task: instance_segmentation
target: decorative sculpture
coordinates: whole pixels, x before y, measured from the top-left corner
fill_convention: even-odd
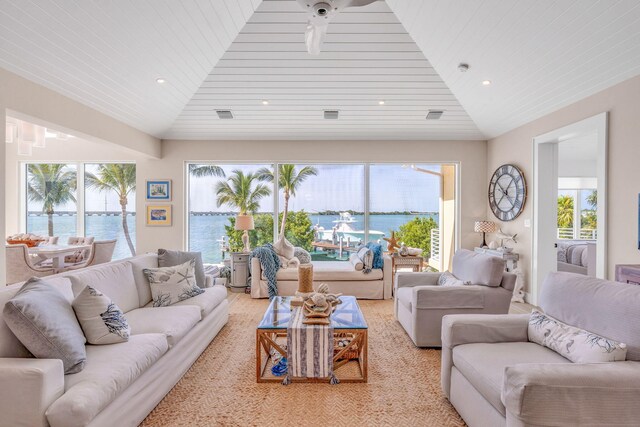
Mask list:
[[[398,241],[395,236],[395,231],[392,231],[391,236],[390,238],[383,238],[388,244],[388,250],[389,254],[391,254],[395,253],[396,249],[399,248]]]

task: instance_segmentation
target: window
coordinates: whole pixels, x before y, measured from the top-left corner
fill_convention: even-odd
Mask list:
[[[85,164],[84,184],[85,188],[84,205],[84,216],[85,236],[92,236],[97,240],[104,240],[117,239],[113,259],[120,259],[135,255],[136,235],[135,207],[136,187],[136,165],[131,163],[104,163],[102,164]]]
[[[273,173],[273,165],[265,164],[236,164],[232,165],[188,164],[189,195],[188,207],[189,215],[189,250],[201,252],[205,263],[220,263],[229,251],[242,251],[242,232],[234,229],[236,215],[243,210],[254,215],[255,228],[250,234],[250,245],[254,247],[273,241],[274,222],[273,183],[268,179]]]
[[[136,166],[132,163],[71,164],[57,163],[26,163],[26,232],[50,236],[58,236],[60,244],[65,244],[70,236],[91,236],[98,240],[118,239],[112,259],[119,259],[134,256],[136,242],[135,205]],[[80,186],[81,192],[76,191]]]
[[[557,234],[558,239],[581,240],[597,240],[597,191],[593,189],[558,189]]]
[[[76,197],[77,181],[77,166],[72,164],[52,163],[32,163],[26,165],[26,201],[27,213],[26,228],[27,232],[47,236],[59,236],[61,241],[65,241],[69,237],[77,235],[77,201]]]

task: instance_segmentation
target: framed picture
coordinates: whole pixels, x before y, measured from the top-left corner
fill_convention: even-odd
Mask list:
[[[156,201],[171,201],[172,197],[172,185],[171,180],[146,180],[146,199]]]
[[[172,226],[172,205],[146,205],[146,226]]]

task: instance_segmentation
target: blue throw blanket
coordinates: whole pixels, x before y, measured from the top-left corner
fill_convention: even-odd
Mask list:
[[[373,261],[372,268],[377,269],[382,269],[384,265],[382,246],[380,244],[372,242],[368,242],[366,246],[372,251],[373,255]]]
[[[268,283],[268,290],[270,299],[278,295],[276,275],[281,266],[279,257],[278,256],[270,243],[264,245],[253,250],[250,255],[249,263],[251,263],[251,259],[255,257],[259,260],[266,279]]]

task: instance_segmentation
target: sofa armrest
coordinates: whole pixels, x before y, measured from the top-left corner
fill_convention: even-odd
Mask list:
[[[534,425],[637,425],[640,415],[640,407],[637,403],[640,399],[640,363],[635,361],[591,364],[524,364],[505,367],[505,371],[502,396],[509,418],[518,420],[517,424]]]
[[[255,257],[251,259],[250,274],[251,272],[251,298],[261,298],[260,291],[260,282],[262,273],[261,266],[259,259]]]
[[[424,286],[436,286],[441,273],[423,272],[396,272],[395,283],[396,289],[403,287]]]
[[[517,315],[461,314],[445,315],[442,322],[442,351],[441,374],[441,384],[444,394],[449,398],[451,369],[453,365],[452,353],[454,346],[470,343],[524,342],[528,341],[528,323],[530,314]]]
[[[383,299],[388,299],[392,298],[393,288],[393,275],[392,260],[389,255],[384,255],[383,258]]]
[[[412,305],[417,309],[447,310],[452,309],[480,309],[484,308],[484,303],[486,287],[473,285],[465,286],[415,286],[412,288],[413,292]]]
[[[1,424],[9,426],[48,426],[45,414],[48,407],[64,393],[64,373],[62,361],[58,359],[12,358],[0,358],[0,404]]]
[[[213,286],[214,281],[214,277],[210,275],[205,275],[205,288],[209,288]]]

